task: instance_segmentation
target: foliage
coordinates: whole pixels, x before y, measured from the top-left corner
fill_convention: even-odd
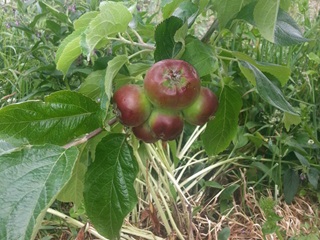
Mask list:
[[[279,0],[185,1],[178,0],[164,1],[160,4],[125,1],[82,1],[72,6],[58,0],[46,1],[18,1],[2,8],[0,35],[0,104],[0,175],[1,182],[0,193],[0,239],[34,239],[47,210],[57,200],[75,203],[73,213],[86,215],[100,233],[111,239],[118,238],[125,218],[131,211],[131,219],[135,224],[143,217],[135,215],[136,208],[142,209],[150,220],[155,235],[167,237],[174,231],[179,239],[193,238],[190,194],[206,195],[207,190],[219,198],[221,214],[226,214],[233,196],[238,193],[241,184],[227,175],[241,175],[241,168],[247,169],[247,181],[263,194],[267,188],[279,187],[287,204],[292,203],[297,193],[303,195],[302,187],[309,190],[315,198],[319,180],[319,103],[318,89],[319,67],[319,32],[316,27],[320,20],[305,23],[303,33],[294,19],[294,3]],[[165,143],[144,144],[138,141],[129,129],[115,122],[112,98],[114,91],[126,83],[142,84],[145,73],[153,63],[167,58],[182,59],[193,65],[201,78],[202,84],[217,93],[220,104],[215,117],[202,127],[185,126],[183,135],[179,139]],[[275,232],[280,236],[276,223],[280,219],[271,210],[274,203],[267,200],[259,202],[268,217],[262,229],[265,235]],[[227,240],[231,230],[225,226],[216,237]],[[146,198],[146,202],[141,203],[137,200]],[[16,231],[16,225],[22,226]]]

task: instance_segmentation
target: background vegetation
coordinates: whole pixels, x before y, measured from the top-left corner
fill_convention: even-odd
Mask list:
[[[216,155],[208,156],[203,149],[203,138],[198,138],[204,129],[187,127],[183,139],[162,149],[161,144],[153,146],[141,146],[145,153],[136,156],[140,169],[134,186],[139,200],[137,205],[125,220],[121,235],[125,239],[154,239],[163,239],[169,235],[173,239],[187,235],[200,239],[264,239],[319,239],[319,201],[320,141],[319,90],[320,68],[320,4],[316,1],[292,0],[288,12],[302,29],[303,36],[311,41],[288,46],[274,44],[262,37],[257,28],[244,22],[240,22],[225,30],[210,32],[215,19],[215,10],[209,7],[201,16],[197,17],[190,31],[198,38],[213,45],[219,57],[209,80],[204,78],[204,83],[215,89],[219,88],[222,79],[227,84],[234,80],[243,100],[236,136],[225,150]],[[134,54],[139,46],[131,45],[131,49],[125,49],[120,43],[138,42],[137,36],[131,33],[119,39],[114,44],[94,53],[93,60],[80,55],[65,73],[57,70],[56,61],[57,51],[62,41],[74,31],[74,21],[86,12],[98,10],[100,1],[19,0],[0,4],[0,108],[32,100],[43,100],[45,96],[63,90],[78,91],[88,95],[96,93],[90,84],[84,85],[92,72],[105,69],[109,60],[120,53]],[[286,98],[301,115],[297,116],[279,110],[263,100],[252,84],[245,79],[244,72],[231,52],[239,52],[238,58],[247,58],[239,53],[252,57],[255,61],[286,66],[290,70],[288,82],[278,82],[272,74],[266,74],[273,83],[280,87]],[[81,201],[76,205],[61,198],[56,200],[46,214],[36,238],[41,239],[55,239],[94,238],[94,229],[84,225],[88,220],[85,209]],[[123,1],[135,14],[135,20],[142,38],[140,43],[152,47],[154,28],[162,19],[158,13],[163,5],[157,1]],[[139,54],[144,64],[137,65],[135,71],[142,72],[153,62],[151,54],[147,51]],[[117,74],[119,82],[131,80],[124,68]],[[146,153],[158,155],[146,163],[141,156]],[[167,157],[169,150],[179,152],[179,159]],[[116,124],[114,132],[121,131],[121,127]],[[171,175],[167,175],[166,169],[171,171]],[[159,193],[152,192],[153,186]],[[279,72],[280,77],[287,73]],[[6,149],[2,143],[1,150]],[[174,176],[174,180],[167,176]]]

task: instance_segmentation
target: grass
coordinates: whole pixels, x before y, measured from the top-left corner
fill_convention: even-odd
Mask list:
[[[237,29],[245,34],[236,36],[230,33],[225,34],[225,44],[235,50],[246,52],[257,60],[286,65],[292,70],[291,78],[284,89],[286,96],[301,112],[300,123],[291,125],[288,131],[282,122],[283,114],[264,104],[248,85],[242,83],[247,90],[244,94],[245,104],[242,112],[238,136],[228,150],[217,156],[209,157],[205,155],[198,137],[204,128],[196,128],[187,140],[183,138],[175,145],[142,145],[148,152],[148,156],[136,155],[140,170],[135,186],[139,199],[139,203],[126,220],[122,232],[122,239],[166,239],[167,235],[172,239],[184,239],[187,234],[195,239],[264,239],[319,239],[320,218],[319,213],[319,194],[306,179],[307,172],[292,154],[292,150],[306,149],[311,167],[319,168],[320,144],[318,140],[319,128],[319,82],[320,64],[316,58],[320,53],[319,5],[316,1],[295,1],[290,11],[304,28],[306,36],[314,40],[309,43],[291,47],[282,47],[276,46],[260,38],[250,38],[254,32],[250,27],[242,25]],[[21,27],[23,23],[30,23],[33,17],[22,13],[23,9],[19,9],[11,3],[2,8],[0,32],[0,107],[19,101],[41,98],[47,93],[67,88],[75,89],[84,77],[84,73],[76,73],[65,78],[52,67],[55,52],[60,41],[69,31],[67,24],[63,23],[62,35],[53,34],[46,26],[43,19],[36,24],[32,34]],[[85,235],[89,240],[98,237],[92,226],[87,226],[85,215],[79,210],[70,214],[75,209],[64,203],[56,202],[48,214],[36,239],[73,239]],[[292,204],[286,204],[283,195],[278,193],[283,184],[282,171],[288,168],[298,169],[302,183]],[[200,21],[199,28],[194,31],[201,36],[206,26],[204,21]],[[23,11],[38,15],[37,8],[32,5]],[[252,51],[252,45],[257,46],[258,51]],[[236,70],[232,65],[229,72]],[[47,1],[55,5],[57,1]],[[13,27],[18,22],[20,27]],[[56,5],[62,10],[64,6]],[[157,8],[156,3],[152,8]]]

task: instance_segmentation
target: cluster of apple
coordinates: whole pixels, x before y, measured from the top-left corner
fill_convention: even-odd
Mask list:
[[[157,62],[148,70],[144,79],[143,87],[135,84],[128,84],[121,87],[115,92],[113,98],[116,115],[120,122],[124,125],[132,128],[133,134],[139,139],[148,143],[152,143],[158,140],[168,141],[177,138],[183,130],[184,121],[194,125],[203,125],[214,115],[218,107],[218,100],[215,94],[208,88],[201,86],[200,78],[192,65],[182,60],[167,59]]]

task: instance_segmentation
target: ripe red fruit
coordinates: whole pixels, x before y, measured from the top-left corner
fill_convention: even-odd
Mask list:
[[[150,68],[146,74],[144,81],[144,86],[146,94],[149,99],[156,107],[161,108],[175,110],[180,110],[192,104],[199,95],[201,83],[196,71],[193,66],[186,62],[182,60],[166,59],[156,63]]]
[[[200,94],[199,96],[192,105],[187,108],[183,110],[184,119],[188,122],[194,125],[202,125],[206,123],[210,118],[210,117],[214,115],[217,110],[218,106],[219,105],[217,96],[212,92],[209,88],[201,87]]]
[[[148,123],[148,121],[147,121],[143,123],[143,124],[136,127],[133,127],[132,130],[135,136],[139,139],[147,143],[153,143],[157,141],[158,139],[155,134],[156,133],[153,133]]]
[[[172,140],[178,137],[182,132],[184,124],[183,119],[180,113],[177,113],[161,109],[154,109],[151,114],[148,121],[151,129],[155,134],[157,138],[166,141]]]
[[[145,122],[149,116],[151,112],[151,104],[148,100],[144,92],[143,88],[137,85],[127,84],[118,89],[114,94],[113,98],[116,114],[119,120],[123,125],[133,127],[138,126]]]

